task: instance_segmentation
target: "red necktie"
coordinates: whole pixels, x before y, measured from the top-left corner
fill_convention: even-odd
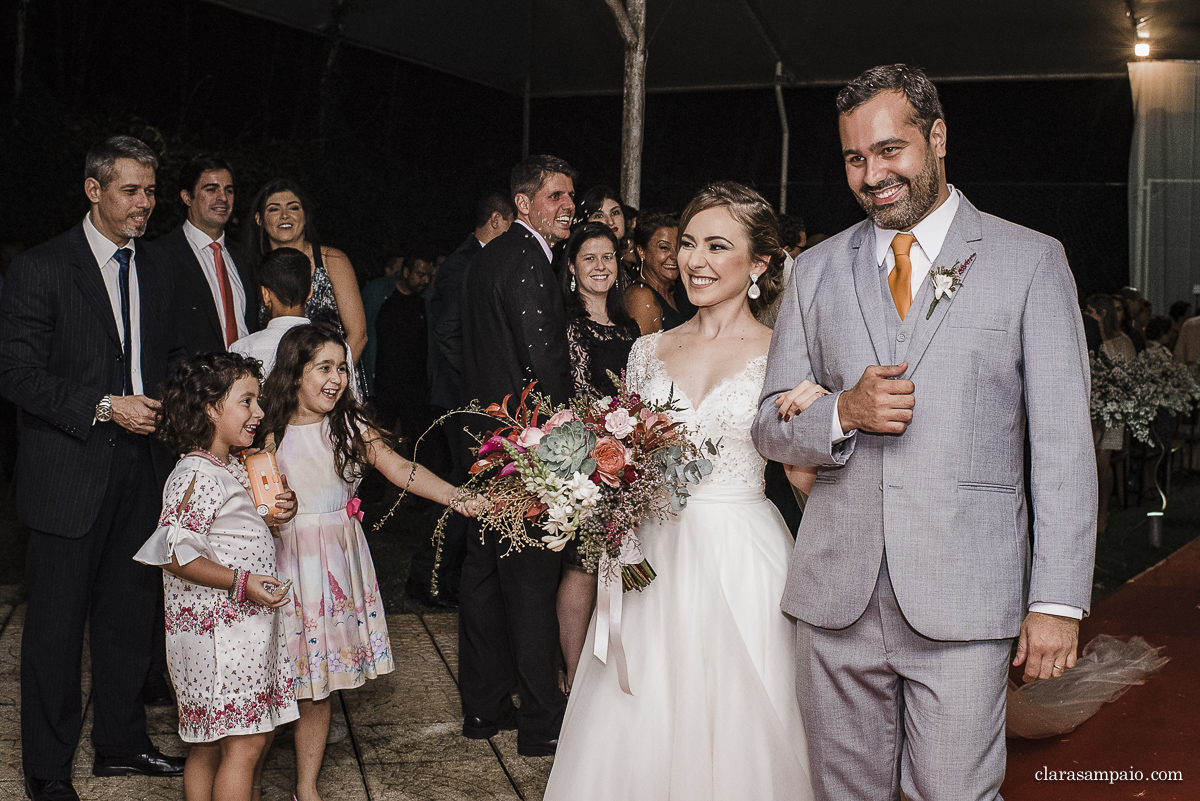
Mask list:
[[[213,251],[216,270],[224,313],[224,333],[226,349],[239,338],[238,333],[233,295],[220,244],[213,241],[208,247]]]

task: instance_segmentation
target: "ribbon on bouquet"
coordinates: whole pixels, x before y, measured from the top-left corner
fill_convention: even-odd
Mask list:
[[[594,645],[594,654],[602,663],[607,664],[610,646],[617,671],[619,684],[623,692],[633,696],[629,683],[627,662],[623,644],[621,627],[623,591],[622,571],[624,566],[640,564],[643,560],[639,545],[634,537],[626,535],[617,560],[612,559],[606,551],[602,552],[597,571],[597,624]]]

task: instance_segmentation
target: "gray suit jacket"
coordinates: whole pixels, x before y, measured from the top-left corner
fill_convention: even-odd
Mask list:
[[[1058,241],[979,211],[963,198],[935,265],[948,266],[976,254],[953,298],[943,298],[926,320],[930,296],[917,298],[910,313],[918,316],[906,354],[916,399],[913,422],[902,436],[859,434],[835,446],[831,434],[838,392],[853,387],[869,364],[888,364],[891,351],[871,223],[867,220],[805,253],[798,259],[774,333],[762,399],[752,432],[763,456],[790,464],[819,466],[818,475],[800,526],[782,606],[785,611],[815,626],[837,629],[853,624],[869,603],[885,548],[896,597],[913,628],[939,641],[1016,637],[1029,602],[1062,603],[1088,610],[1095,548],[1096,476],[1089,412],[1089,368],[1075,285]],[[774,398],[807,378],[834,391],[788,423],[778,420]],[[1031,449],[1035,530],[1030,554],[1023,468],[1027,430]]]

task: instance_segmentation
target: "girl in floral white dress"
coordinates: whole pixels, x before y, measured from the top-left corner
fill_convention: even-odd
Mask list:
[[[185,452],[167,482],[159,526],[134,559],[164,568],[167,662],[179,702],[179,736],[192,745],[183,775],[187,799],[244,800],[251,798],[254,772],[275,726],[298,718],[282,616],[274,611],[290,601],[285,593],[276,594],[275,549],[268,525],[282,522],[295,513],[293,493],[278,496],[279,515],[265,519],[259,516],[249,492],[247,471],[230,451],[251,446],[262,414],[258,401],[260,371],[256,360],[225,352],[198,355],[181,363],[165,384],[159,435],[175,452]]]
[[[413,493],[469,514],[469,508],[459,500],[458,489],[395,453],[349,391],[350,380],[346,347],[339,333],[322,325],[305,325],[291,329],[281,338],[274,367],[263,388],[264,417],[261,440],[275,449],[277,464],[300,498],[296,519],[281,527],[277,548],[279,579],[292,581],[294,605],[287,610],[289,631],[288,645],[296,670],[295,688],[301,713],[295,728],[297,786],[295,792],[298,801],[318,799],[316,787],[330,721],[329,693],[358,686],[394,669],[383,604],[354,494],[366,467],[374,467],[395,484],[409,487]]]

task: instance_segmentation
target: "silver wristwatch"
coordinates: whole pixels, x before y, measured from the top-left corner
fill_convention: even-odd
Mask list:
[[[111,395],[105,395],[98,404],[95,411],[95,419],[99,422],[108,422],[112,420],[113,411]]]

